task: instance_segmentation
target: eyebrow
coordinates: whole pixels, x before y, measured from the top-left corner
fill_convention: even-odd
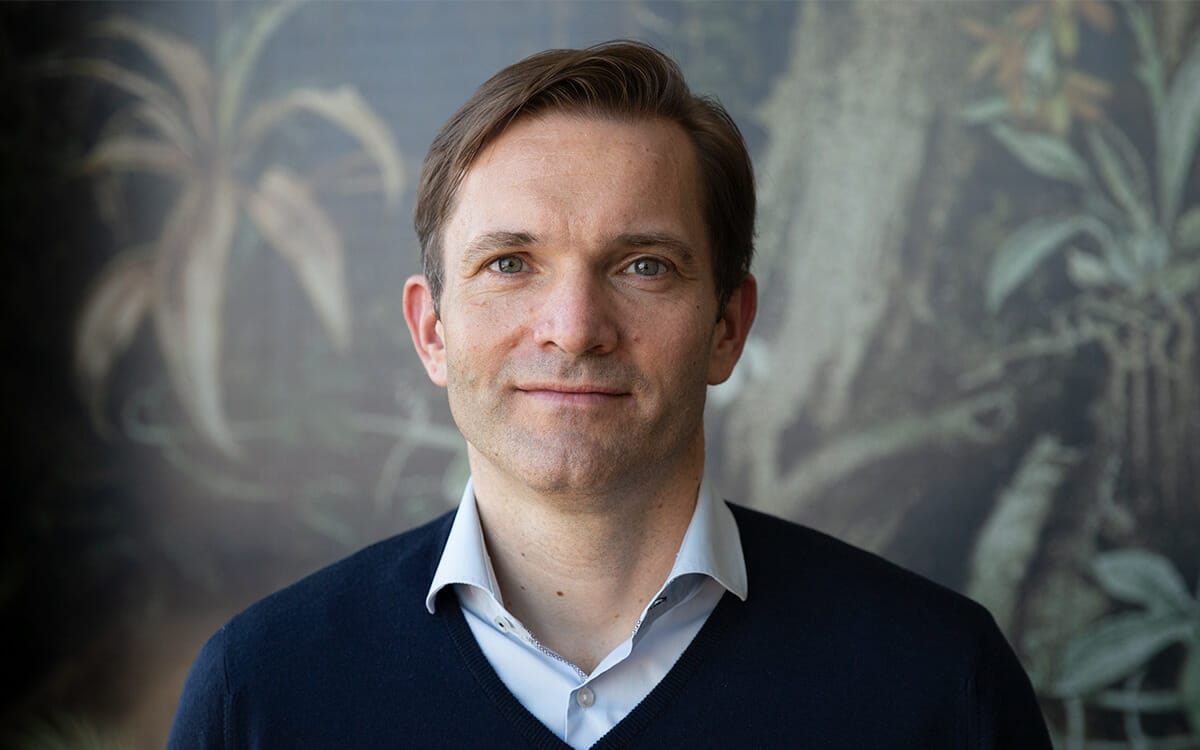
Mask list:
[[[467,265],[473,265],[476,260],[492,254],[500,250],[527,247],[537,244],[537,238],[532,234],[525,232],[501,231],[490,231],[473,238],[465,247],[463,257],[463,263]]]
[[[613,238],[610,245],[618,247],[627,247],[640,248],[659,247],[670,251],[677,255],[683,263],[689,265],[694,263],[696,259],[696,252],[689,243],[669,234],[653,232],[645,233],[623,233]]]
[[[469,241],[464,250],[462,262],[466,265],[472,265],[479,260],[502,250],[517,249],[537,245],[539,240],[535,235],[526,232],[499,230],[486,232]],[[607,243],[609,247],[620,248],[662,248],[676,254],[683,265],[690,265],[696,262],[696,252],[690,244],[670,234],[658,232],[631,232],[616,235]]]

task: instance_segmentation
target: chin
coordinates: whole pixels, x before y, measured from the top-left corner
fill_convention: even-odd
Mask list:
[[[551,446],[537,446],[531,441],[525,444],[525,449],[502,459],[501,465],[520,467],[513,473],[520,483],[539,493],[550,495],[557,494],[585,495],[594,494],[607,494],[625,487],[645,486],[645,478],[630,470],[630,466],[637,466],[641,463],[620,450],[612,450],[610,446],[582,445],[577,441],[568,441],[569,448],[564,450],[564,442]]]
[[[621,464],[608,461],[587,460],[583,461],[573,460],[564,462],[548,462],[528,467],[521,478],[524,484],[537,491],[546,494],[581,494],[604,493],[629,481],[628,471],[613,470]]]

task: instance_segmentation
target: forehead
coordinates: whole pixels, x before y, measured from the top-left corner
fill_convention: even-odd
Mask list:
[[[581,239],[608,231],[668,231],[684,234],[698,246],[705,245],[697,159],[690,139],[680,126],[666,119],[619,120],[560,113],[520,117],[480,153],[466,171],[447,225],[448,246],[468,240],[473,233],[501,230],[571,235]]]
[[[513,162],[525,161],[524,166],[530,166],[529,161],[550,160],[560,154],[595,156],[611,164],[633,157],[648,168],[664,163],[677,169],[692,166],[695,159],[694,150],[686,133],[678,124],[664,118],[625,118],[579,113],[550,111],[518,118],[485,146],[467,168],[467,175],[504,167]]]

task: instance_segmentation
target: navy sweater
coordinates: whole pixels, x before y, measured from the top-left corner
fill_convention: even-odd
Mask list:
[[[780,747],[868,750],[872,748],[1049,750],[1051,745],[1029,681],[987,611],[966,598],[824,534],[733,505],[746,556],[750,598],[744,603],[727,593],[668,675],[595,748]],[[370,547],[263,600],[233,618],[204,646],[187,680],[168,748],[568,748],[510,695],[479,649],[450,589],[443,590],[434,616],[425,611],[424,600],[452,521],[452,514]]]

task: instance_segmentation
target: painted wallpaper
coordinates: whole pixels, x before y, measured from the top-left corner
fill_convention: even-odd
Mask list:
[[[1200,3],[1075,0],[1012,2],[582,2],[218,3],[0,4],[0,245],[5,365],[1,379],[7,482],[0,578],[3,635],[0,743],[19,748],[151,748],[163,745],[186,670],[206,637],[239,608],[318,567],[454,507],[467,474],[464,444],[411,349],[400,302],[404,279],[420,268],[410,212],[420,164],[436,130],[488,75],[541,49],[630,37],[651,42],[678,58],[695,90],[718,97],[739,121],[756,162],[760,207],[754,268],[760,282],[760,315],[734,378],[709,392],[708,472],[725,497],[832,533],[973,597],[989,608],[1028,669],[1059,748],[1200,749],[1200,169]]]

